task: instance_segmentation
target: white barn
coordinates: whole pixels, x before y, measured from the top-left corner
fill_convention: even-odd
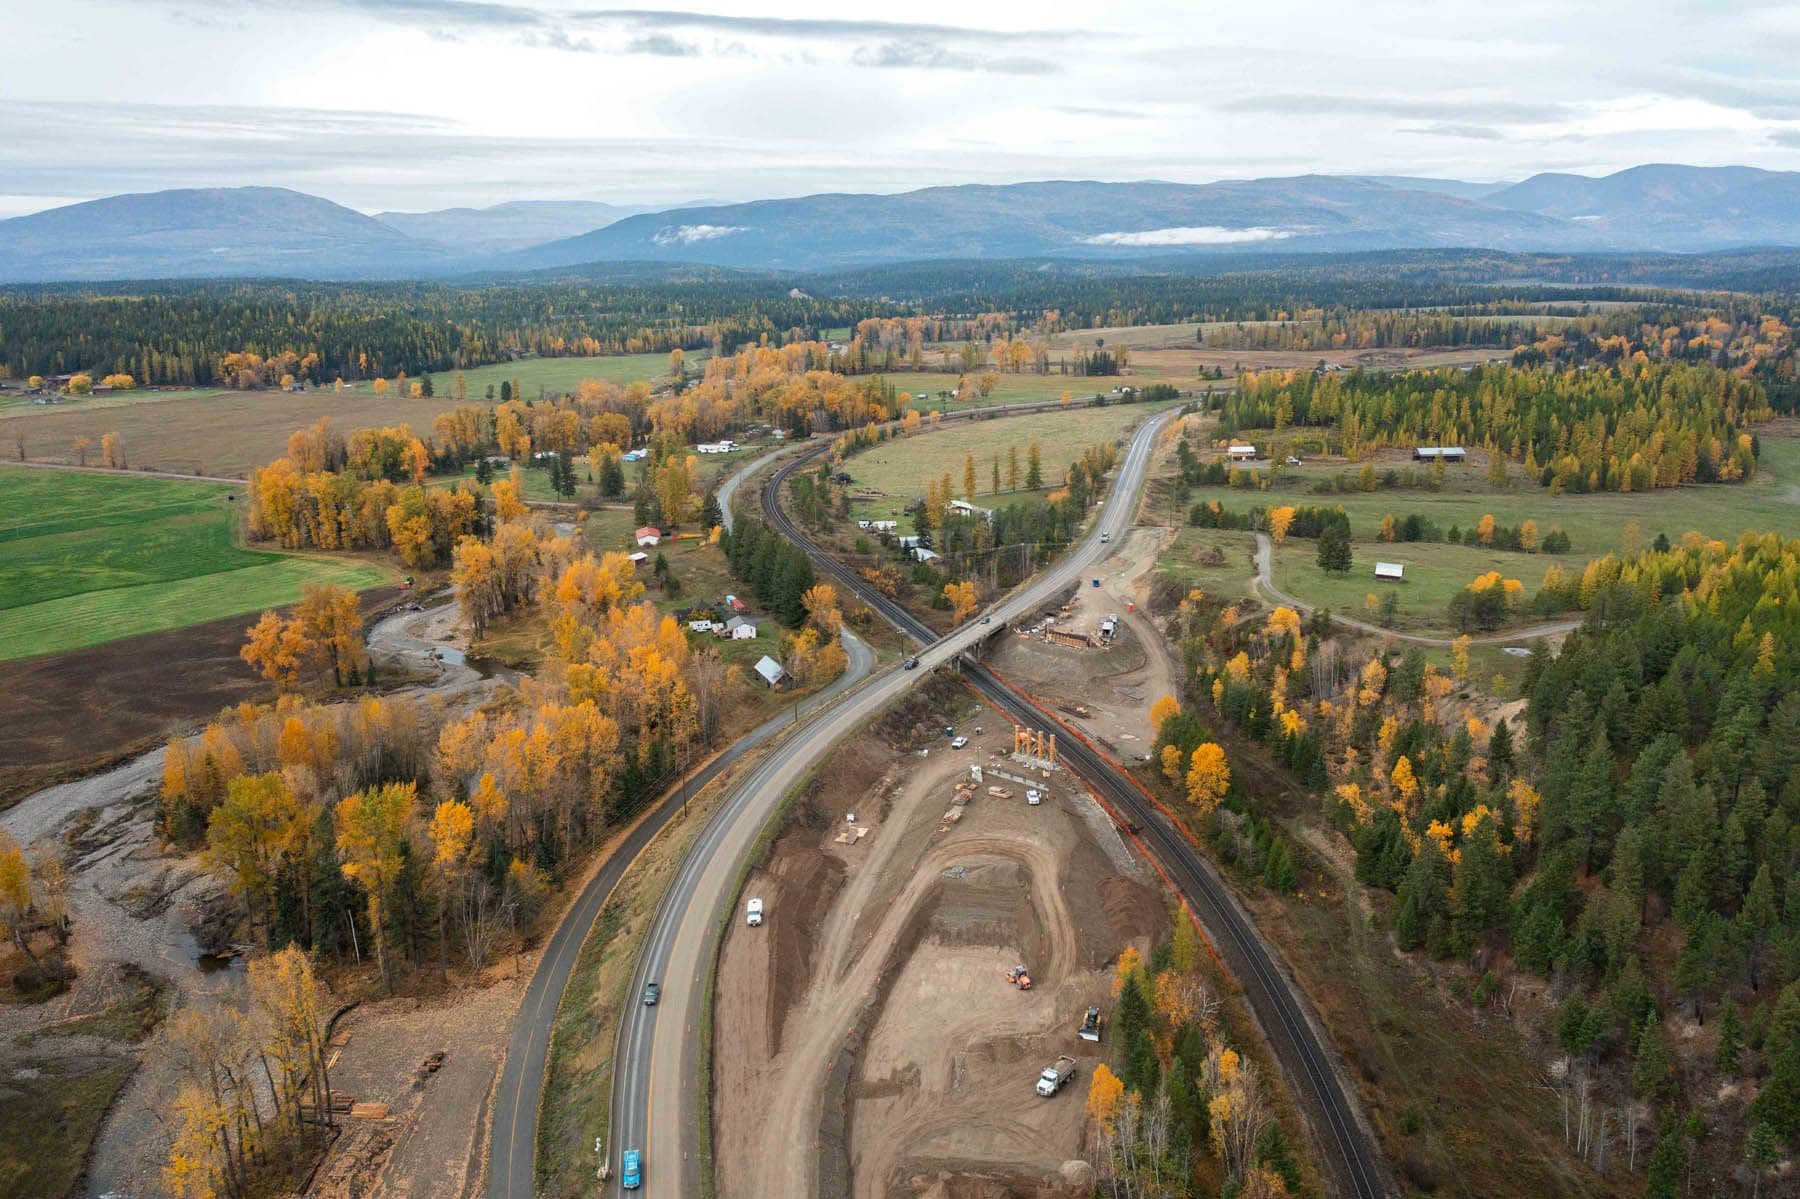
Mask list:
[[[765,655],[755,664],[754,669],[759,678],[772,689],[776,688],[787,679],[788,675],[785,669],[772,657]]]
[[[1404,565],[1399,563],[1379,562],[1375,563],[1374,576],[1379,581],[1399,582],[1403,581]]]

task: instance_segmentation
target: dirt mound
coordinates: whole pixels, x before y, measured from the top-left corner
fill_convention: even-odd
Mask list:
[[[1033,1174],[987,1169],[971,1164],[960,1167],[946,1163],[926,1167],[926,1163],[907,1163],[911,1173],[895,1180],[890,1196],[914,1196],[918,1199],[1073,1199],[1090,1195],[1094,1184],[1092,1168],[1084,1160],[1065,1161],[1054,1174]]]
[[[1027,960],[1044,960],[1048,952],[1047,940],[1030,898],[1030,881],[1026,870],[1016,861],[986,862],[955,865],[942,872],[935,894],[935,909],[929,932],[934,940],[947,945],[983,945],[1016,950]]]

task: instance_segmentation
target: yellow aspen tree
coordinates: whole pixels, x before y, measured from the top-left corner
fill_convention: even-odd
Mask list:
[[[960,625],[974,612],[978,604],[975,583],[966,581],[946,584],[943,590],[944,598],[950,603],[954,622]]]
[[[1186,781],[1187,798],[1199,811],[1202,816],[1209,815],[1228,792],[1231,777],[1229,765],[1224,750],[1215,743],[1207,742],[1196,748],[1191,755]]]
[[[1113,1132],[1124,1093],[1124,1084],[1103,1061],[1096,1066],[1092,1075],[1084,1109],[1087,1116],[1104,1136],[1110,1136]]]
[[[1296,509],[1292,506],[1282,506],[1273,509],[1268,513],[1269,533],[1274,544],[1283,544],[1296,515]]]

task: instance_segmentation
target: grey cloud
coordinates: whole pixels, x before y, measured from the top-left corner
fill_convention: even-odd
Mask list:
[[[700,54],[700,48],[695,44],[682,41],[666,34],[651,34],[632,39],[625,48],[628,53],[667,57],[692,57]]]
[[[1052,111],[1074,116],[1086,116],[1110,119],[1133,120],[1151,120],[1150,113],[1122,108],[1073,105],[1057,105],[1052,107]]]
[[[1354,114],[1442,121],[1539,123],[1569,118],[1572,107],[1558,103],[1528,103],[1500,100],[1463,100],[1422,97],[1336,95],[1304,93],[1274,93],[1224,101],[1214,106],[1221,111],[1273,115],[1304,116],[1326,115],[1337,116]]]
[[[1504,140],[1505,136],[1501,131],[1490,126],[1466,123],[1444,122],[1434,122],[1423,125],[1404,127],[1401,132],[1467,139],[1496,141]]]
[[[1772,142],[1783,147],[1800,148],[1800,129],[1783,129],[1772,132],[1769,136]]]
[[[529,31],[518,36],[517,40],[520,44],[532,47],[570,52],[593,53],[598,50],[590,38],[573,36],[562,30]]]
[[[754,35],[800,40],[814,39],[843,40],[877,37],[906,39],[929,38],[1052,41],[1097,35],[1077,29],[1020,32],[950,24],[847,18],[799,18],[648,9],[591,9],[567,11],[489,0],[250,0],[272,8],[342,8],[402,24],[437,26],[445,24],[506,29],[555,28],[570,24],[634,30],[683,29]],[[236,2],[214,0],[214,6],[236,7]]]
[[[437,208],[446,204],[544,198],[544,179],[554,179],[565,197],[654,204],[705,193],[722,202],[814,193],[826,188],[878,192],[966,182],[1001,183],[1048,177],[1067,167],[1067,155],[983,146],[947,153],[942,144],[870,154],[860,147],[725,137],[564,138],[472,135],[450,121],[408,113],[259,107],[0,101],[0,188],[12,212],[30,209],[18,198],[43,197],[43,207],[77,197],[187,187],[284,186],[369,210]],[[1095,178],[1133,179],[1231,175],[1296,169],[1305,163],[1290,155],[1093,154],[1083,157],[1083,169]],[[445,193],[446,177],[477,181]],[[85,148],[79,160],[66,154],[72,143]]]
[[[988,57],[951,49],[933,42],[917,39],[888,41],[874,46],[858,47],[851,58],[857,65],[876,68],[981,71],[1004,74],[1040,75],[1057,73],[1061,68],[1051,61],[1027,57]]]

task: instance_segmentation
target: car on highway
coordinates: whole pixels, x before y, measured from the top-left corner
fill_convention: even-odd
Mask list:
[[[904,669],[909,670],[917,668],[920,660],[916,657],[909,657],[905,663]]]
[[[984,625],[992,623],[992,615],[983,615],[978,622]]]
[[[659,982],[651,981],[646,986],[643,995],[643,1003],[647,1006],[653,1006],[658,1003],[661,990]]]
[[[642,1167],[640,1150],[630,1149],[625,1151],[622,1157],[620,1184],[623,1189],[631,1190],[640,1188],[642,1184]]]

